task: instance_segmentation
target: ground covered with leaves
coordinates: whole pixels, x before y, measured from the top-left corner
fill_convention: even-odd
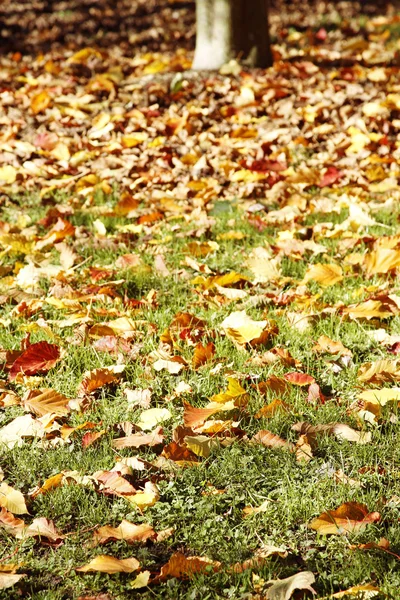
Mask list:
[[[217,73],[190,74],[194,17],[192,2],[160,2],[160,13],[149,23],[144,2],[121,3],[128,13],[141,16],[137,32],[100,34],[92,22],[60,7],[32,21],[24,48],[43,42],[43,53],[11,51],[0,56],[0,591],[1,598],[106,600],[128,598],[246,599],[333,598],[397,598],[400,585],[399,464],[400,342],[400,140],[399,15],[392,8],[350,3],[282,6],[271,15],[276,63],[270,70],[245,72],[234,61]],[[9,33],[20,24],[10,3],[1,15]],[[112,19],[109,3],[96,3],[96,10]],[[59,22],[83,27],[74,38]],[[36,2],[31,11],[47,8],[47,2]]]

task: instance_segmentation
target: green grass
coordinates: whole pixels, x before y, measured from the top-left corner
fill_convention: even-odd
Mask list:
[[[75,599],[107,592],[113,598],[247,599],[257,582],[287,577],[301,570],[314,571],[319,598],[364,582],[374,581],[388,597],[396,598],[400,577],[397,558],[376,550],[353,550],[350,546],[389,538],[392,552],[400,552],[399,509],[397,499],[400,495],[398,450],[400,431],[387,410],[380,425],[371,427],[372,442],[363,446],[321,435],[312,460],[306,464],[297,462],[294,454],[249,443],[246,438],[224,448],[221,444],[197,466],[136,472],[132,480],[139,488],[150,478],[157,482],[161,499],[142,514],[122,498],[103,495],[84,485],[64,485],[28,502],[27,523],[36,516],[51,519],[65,538],[61,546],[52,547],[35,539],[17,540],[0,529],[0,561],[18,563],[28,576],[15,586],[0,593],[0,599],[15,600],[21,596],[39,600]],[[358,386],[357,371],[361,364],[387,355],[366,333],[380,323],[345,320],[335,311],[319,316],[308,330],[301,333],[288,324],[285,311],[304,310],[296,296],[287,308],[266,304],[245,309],[251,317],[274,319],[280,329],[276,339],[255,355],[275,346],[287,349],[332,397],[318,407],[307,402],[305,389],[293,387],[284,399],[290,407],[290,414],[277,414],[270,420],[254,418],[257,411],[276,395],[261,396],[250,384],[293,370],[279,362],[261,367],[250,364],[251,353],[235,347],[220,331],[220,322],[242,302],[222,303],[200,292],[191,282],[195,274],[184,276],[182,266],[195,224],[180,222],[181,238],[174,234],[174,220],[155,230],[152,240],[171,238],[161,243],[171,276],[161,278],[153,268],[154,248],[142,232],[131,244],[122,239],[115,247],[102,248],[90,242],[74,248],[86,262],[68,281],[76,291],[88,284],[89,267],[113,267],[118,256],[132,251],[142,254],[151,271],[137,274],[128,270],[116,273],[124,282],[118,289],[119,299],[95,299],[90,306],[95,323],[112,319],[106,311],[126,312],[121,299],[124,295],[142,301],[151,290],[156,290],[158,304],[127,312],[131,318],[149,322],[138,330],[139,357],[126,363],[123,383],[131,389],[152,387],[152,406],[168,407],[173,417],[164,426],[167,443],[172,440],[173,429],[182,423],[183,405],[181,397],[170,400],[179,381],[186,381],[193,389],[188,399],[194,406],[204,406],[212,395],[226,388],[226,374],[237,373],[251,396],[247,407],[235,415],[248,438],[263,428],[296,443],[297,436],[290,426],[299,421],[314,423],[344,422],[356,428],[363,427],[348,410]],[[91,420],[107,433],[86,451],[81,444],[83,432],[76,432],[66,444],[43,448],[39,440],[29,440],[11,450],[0,448],[1,463],[7,483],[27,495],[33,488],[63,470],[76,470],[85,475],[113,467],[118,457],[139,456],[152,463],[158,457],[152,448],[114,450],[111,445],[118,422],[137,421],[142,409],[128,409],[122,385],[101,389],[85,413],[72,412],[66,420],[72,427]],[[188,311],[205,320],[209,336],[214,336],[217,361],[223,362],[221,372],[213,374],[209,365],[196,372],[189,368],[176,377],[153,371],[147,355],[158,347],[160,336],[179,311]],[[197,576],[188,581],[173,579],[135,592],[129,586],[135,575],[78,574],[74,569],[102,552],[121,558],[135,556],[144,568],[156,574],[175,551],[221,561],[221,572]],[[215,211],[210,229],[199,240],[218,240],[219,250],[198,260],[220,274],[231,270],[250,275],[241,265],[251,249],[273,241],[279,227],[260,233],[250,225],[239,204],[233,204],[229,212]],[[53,388],[73,398],[85,371],[115,364],[116,358],[95,349],[90,338],[83,344],[71,345],[74,327],[59,328],[55,322],[69,317],[69,309],[59,309],[45,303],[30,318],[30,324],[40,318],[48,320],[58,343],[68,351],[62,361],[45,376],[40,386]],[[320,536],[306,525],[315,517],[348,501],[360,502],[382,515],[381,521],[348,536]],[[122,519],[151,524],[157,532],[173,526],[174,534],[163,542],[128,545],[121,541],[94,548],[90,542],[96,526],[117,525]],[[307,292],[311,311],[318,312],[341,301],[347,305],[368,298],[367,286],[381,284],[382,276],[369,281],[350,273],[343,286],[324,288],[310,282]],[[336,358],[316,354],[312,349],[320,334],[341,340],[353,353],[353,362],[336,374],[325,361]],[[4,303],[1,318],[12,321],[0,330],[0,344],[7,349],[18,349],[25,334],[26,317],[17,315],[12,304]],[[282,545],[289,551],[286,559],[271,557],[262,565],[239,574],[228,571],[231,565],[251,558],[261,544]],[[293,291],[303,277],[308,263],[286,256],[281,264],[287,292]],[[35,222],[47,213],[37,197],[23,198],[24,210]],[[339,240],[326,239],[326,254],[312,257],[310,263],[336,261]],[[70,221],[91,231],[95,215],[77,209]],[[305,217],[302,226],[333,219],[340,224],[347,216],[346,213]],[[17,406],[0,410],[0,426],[4,426],[25,410]],[[375,218],[389,226],[384,235],[398,232],[397,215],[377,214]],[[264,512],[243,518],[244,507],[261,505],[267,498],[270,502]],[[108,236],[120,236],[116,226],[128,220],[106,218]],[[331,474],[340,469],[361,486],[337,482]],[[219,235],[231,230],[244,232],[243,240],[221,240]],[[272,290],[265,284],[248,289],[249,298]],[[47,339],[47,333],[39,328],[31,334],[31,342]],[[398,332],[400,320],[397,316],[385,323],[392,333]],[[3,217],[14,223],[17,208],[10,204]],[[10,255],[4,263],[13,266],[26,258],[21,255]],[[118,192],[98,200],[111,206],[117,201]],[[183,356],[190,360],[193,349],[180,340]],[[57,264],[58,252],[49,249],[50,262]],[[17,393],[24,394],[25,385],[9,384]],[[45,293],[53,283],[44,278],[40,283]],[[209,494],[210,486],[224,492],[216,495]]]

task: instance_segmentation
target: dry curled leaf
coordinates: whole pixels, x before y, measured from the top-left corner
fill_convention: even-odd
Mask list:
[[[286,449],[292,451],[294,450],[294,446],[291,442],[287,441],[267,430],[262,430],[255,434],[251,440],[253,442],[262,444],[264,446],[272,448],[281,448]]]
[[[269,600],[289,600],[292,596],[294,591],[299,590],[306,590],[316,595],[316,591],[312,588],[312,584],[315,582],[315,578],[312,572],[308,571],[303,571],[285,579],[279,580],[277,581],[268,589],[265,597]]]

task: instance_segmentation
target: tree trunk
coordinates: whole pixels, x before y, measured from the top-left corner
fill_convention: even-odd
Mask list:
[[[210,70],[218,69],[224,64],[235,58],[245,63],[249,66],[265,68],[272,65],[272,61],[268,25],[268,0],[196,0],[197,35],[195,56],[192,68],[199,70],[205,69]]]

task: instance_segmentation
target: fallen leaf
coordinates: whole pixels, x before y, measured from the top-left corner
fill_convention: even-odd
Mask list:
[[[211,397],[210,400],[214,403],[224,404],[233,401],[236,406],[241,406],[245,404],[248,399],[248,395],[246,391],[235,378],[228,377],[228,389],[225,391]]]
[[[278,436],[267,430],[262,430],[255,434],[250,441],[254,442],[259,443],[267,447],[274,448],[281,448],[293,451],[295,446],[290,442],[281,438]]]
[[[360,366],[357,375],[359,381],[377,384],[389,381],[400,379],[400,367],[397,361],[392,361],[387,359],[384,359],[373,362],[369,362]]]
[[[85,573],[88,572],[100,572],[109,574],[122,573],[130,573],[140,568],[140,563],[134,558],[119,559],[108,555],[98,555],[87,564],[75,569],[76,571]]]
[[[361,531],[368,525],[376,522],[380,520],[380,514],[377,512],[370,513],[365,505],[354,502],[346,502],[334,510],[325,512],[313,520],[309,525],[310,528],[315,530],[321,535],[349,533]]]
[[[108,384],[114,383],[118,381],[118,377],[113,372],[106,368],[96,369],[86,372],[83,377],[78,389],[78,396],[83,396],[87,394],[91,394],[100,388]]]
[[[9,374],[10,381],[13,381],[17,376],[20,373],[27,375],[45,374],[46,373],[57,364],[61,357],[60,348],[56,345],[43,341],[31,345],[18,357],[12,365]]]
[[[207,363],[207,362],[211,361],[215,353],[215,345],[210,341],[205,347],[200,343],[198,343],[194,351],[192,362],[193,364],[193,368],[196,370]]]
[[[10,486],[4,481],[0,485],[0,507],[6,508],[6,510],[16,514],[28,514],[27,508],[23,494],[19,491]]]
[[[155,430],[147,434],[143,433],[139,433],[113,440],[112,445],[114,448],[119,449],[130,447],[134,447],[137,448],[143,446],[148,446],[152,447],[162,443],[164,440],[161,427],[157,427]]]
[[[164,408],[152,408],[142,412],[138,421],[137,424],[141,429],[147,431],[151,430],[159,424],[164,422],[172,418],[172,413],[168,409]]]
[[[115,528],[108,525],[101,527],[93,532],[93,540],[95,544],[107,544],[109,541],[120,540],[130,543],[137,542],[142,542],[155,537],[155,532],[151,526],[147,524],[136,525],[126,520],[122,520],[120,524]]]
[[[69,399],[63,395],[51,389],[41,389],[37,390],[31,390],[21,399],[26,409],[40,417],[50,413],[53,413],[60,416],[66,415],[70,410],[68,406]]]
[[[132,580],[130,584],[133,589],[139,589],[147,586],[149,582],[151,574],[150,571],[142,571],[142,572],[138,574],[136,578]]]
[[[216,572],[221,568],[221,562],[213,561],[206,557],[188,556],[188,557],[178,552],[173,554],[167,563],[163,566],[159,575],[156,579],[158,581],[162,581],[170,577],[175,577],[179,579],[191,579],[195,574],[200,573],[204,574]]]
[[[305,284],[310,281],[314,281],[324,287],[327,287],[338,283],[343,280],[343,273],[342,269],[339,265],[333,264],[322,264],[318,263],[308,268],[305,275],[302,283]]]
[[[300,386],[307,386],[311,384],[315,383],[315,378],[309,375],[299,372],[292,372],[284,374],[284,379],[293,385]]]
[[[315,578],[312,572],[308,571],[304,571],[287,578],[277,581],[267,590],[265,598],[269,600],[289,600],[295,590],[305,590],[309,591],[313,594],[316,594],[315,590],[312,588],[312,584],[315,582]]]
[[[260,337],[268,323],[268,321],[255,321],[248,316],[245,311],[238,311],[232,313],[221,322],[221,327],[225,334],[235,342],[241,345],[244,345]]]
[[[347,590],[337,592],[332,594],[327,597],[321,598],[317,600],[329,600],[332,598],[343,598],[354,597],[358,600],[369,600],[380,595],[381,589],[372,584],[364,584],[362,585],[357,585],[347,589]]]

